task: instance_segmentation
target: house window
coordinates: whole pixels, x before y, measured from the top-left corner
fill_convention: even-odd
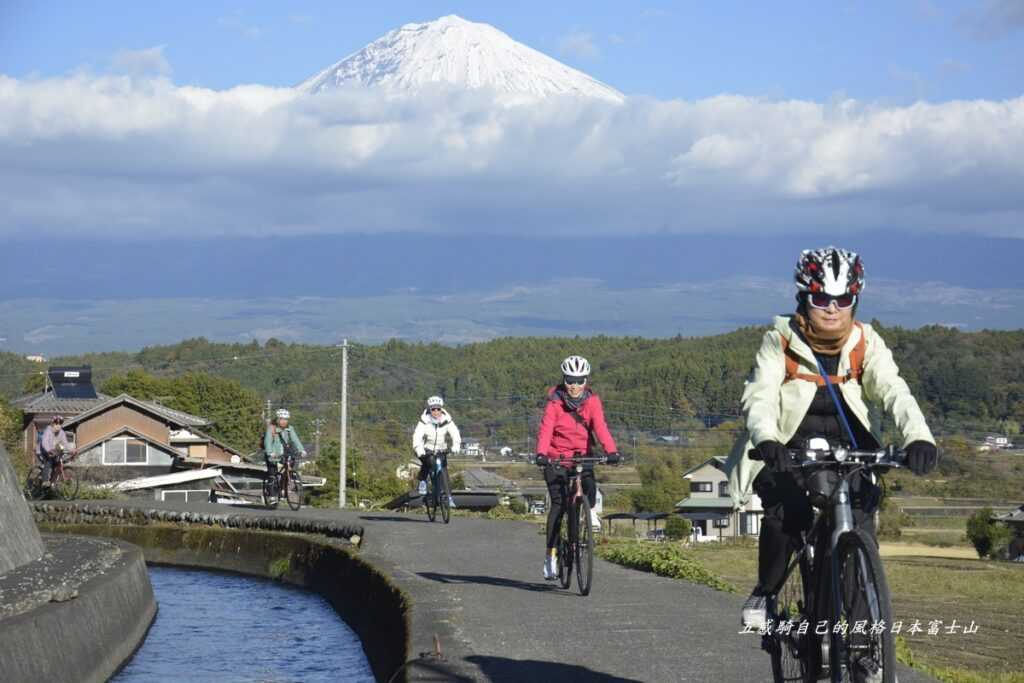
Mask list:
[[[719,482],[718,489],[718,493],[719,497],[729,497],[730,495],[728,485],[729,487],[728,481]]]
[[[202,489],[198,490],[158,490],[155,495],[156,500],[168,501],[191,502],[209,502],[211,493],[209,489]]]
[[[108,441],[103,445],[103,465],[143,465],[148,464],[148,448],[146,443],[136,439],[116,438]]]
[[[147,448],[145,442],[134,440],[126,440],[125,464],[147,464]]]
[[[712,482],[691,482],[690,487],[691,493],[713,493],[713,486]]]
[[[120,465],[125,463],[125,441],[121,439],[114,439],[107,442],[104,447],[103,465]]]
[[[729,528],[729,518],[724,518],[722,519],[715,519],[712,525],[716,528]]]

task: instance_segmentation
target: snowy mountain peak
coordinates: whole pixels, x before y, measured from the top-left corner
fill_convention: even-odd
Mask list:
[[[465,88],[491,88],[499,92],[537,96],[566,95],[597,98],[619,102],[625,98],[618,91],[515,40],[489,24],[468,21],[456,15],[448,15],[427,23],[410,23],[388,33],[360,50],[329,67],[298,86],[302,92],[317,93],[348,85],[380,87],[398,91],[416,91],[428,85],[442,83]]]

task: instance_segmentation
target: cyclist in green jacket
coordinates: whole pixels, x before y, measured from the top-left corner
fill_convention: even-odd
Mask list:
[[[264,453],[268,472],[268,476],[276,476],[278,465],[282,462],[286,449],[290,449],[299,457],[305,457],[307,454],[294,427],[289,424],[290,412],[286,409],[278,409],[275,414],[275,422],[268,426],[264,439]]]

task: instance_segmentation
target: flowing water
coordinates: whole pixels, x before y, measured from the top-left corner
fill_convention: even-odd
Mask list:
[[[169,681],[268,682],[291,682],[348,681],[369,683],[374,680],[358,636],[341,620],[327,601],[315,593],[266,580],[230,574],[150,566],[149,573],[159,607],[158,615],[143,645],[113,681],[120,683],[164,683]]]

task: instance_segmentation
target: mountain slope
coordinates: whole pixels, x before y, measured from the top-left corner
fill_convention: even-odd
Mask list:
[[[501,93],[522,94],[537,96],[567,95],[602,99],[617,102],[623,101],[623,95],[612,88],[533,49],[516,41],[491,25],[467,21],[457,16],[451,15],[426,23],[411,23],[388,33],[359,51],[343,59],[297,86],[303,92],[316,93],[350,85],[381,87],[396,91],[416,91],[436,83],[467,88],[491,88]]]

